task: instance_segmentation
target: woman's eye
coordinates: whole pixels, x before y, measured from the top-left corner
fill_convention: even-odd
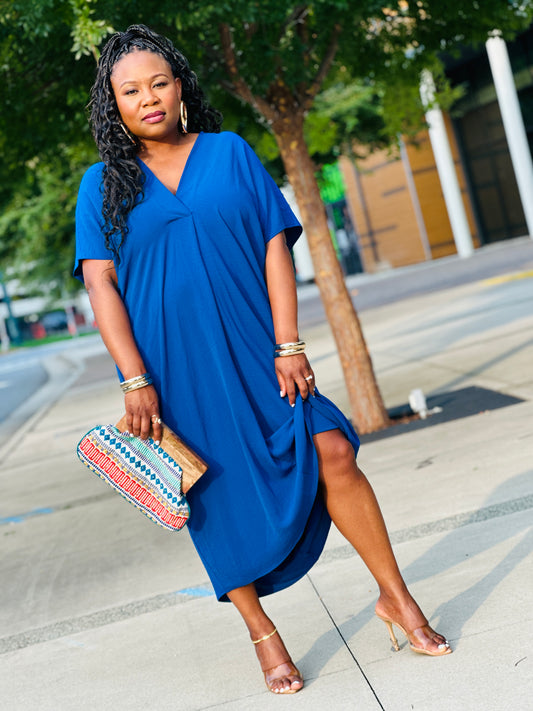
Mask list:
[[[131,95],[135,93],[136,91],[136,89],[130,89],[125,92],[125,95]]]
[[[165,81],[161,81],[154,85],[156,88],[159,87],[163,87],[167,85],[169,83]]]

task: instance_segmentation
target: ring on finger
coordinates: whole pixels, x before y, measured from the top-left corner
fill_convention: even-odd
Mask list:
[[[151,419],[154,424],[162,424],[162,420],[155,414],[151,416]]]
[[[306,377],[305,378],[306,381],[309,381],[313,379],[314,377],[314,375],[312,374]]]

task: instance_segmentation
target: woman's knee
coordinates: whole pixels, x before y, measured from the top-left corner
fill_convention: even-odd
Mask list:
[[[315,442],[321,470],[326,473],[330,471],[339,474],[347,473],[356,474],[357,468],[354,451],[353,447],[347,438],[338,430],[333,430],[315,435]]]

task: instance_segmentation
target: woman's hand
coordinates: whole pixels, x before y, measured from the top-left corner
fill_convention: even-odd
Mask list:
[[[308,360],[304,353],[300,353],[289,356],[279,357],[275,359],[275,365],[276,373],[280,387],[280,396],[283,397],[287,396],[291,406],[294,407],[298,390],[303,399],[307,398],[309,394],[314,395],[315,385],[315,381],[313,372]]]
[[[132,434],[143,439],[147,439],[152,431],[153,440],[160,442],[162,435],[162,428],[159,419],[159,405],[156,391],[153,386],[148,386],[129,392],[125,396],[126,420],[128,431]]]
[[[147,370],[134,339],[127,311],[119,291],[117,274],[112,261],[85,259],[83,263],[83,274],[85,283],[102,338],[110,354],[126,380],[139,376]],[[126,425],[129,432],[144,439],[149,438],[151,428],[154,440],[161,441],[162,429],[159,420],[159,406],[157,392],[153,386],[148,386],[128,392],[125,396]]]

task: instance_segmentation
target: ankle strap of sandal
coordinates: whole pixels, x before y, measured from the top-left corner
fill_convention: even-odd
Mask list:
[[[276,635],[277,630],[275,627],[274,630],[270,633],[257,640],[252,640],[252,644],[256,645],[271,638],[275,633]]]

